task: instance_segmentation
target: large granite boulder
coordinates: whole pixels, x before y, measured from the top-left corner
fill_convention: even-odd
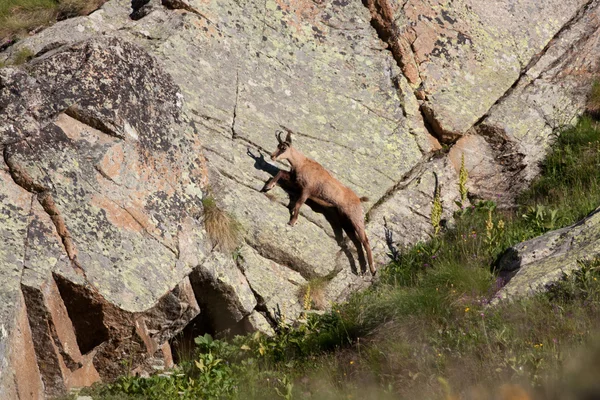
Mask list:
[[[71,387],[88,385],[100,379],[110,379],[125,372],[125,364],[118,360],[132,360],[136,366],[164,366],[172,362],[168,340],[200,312],[188,275],[194,269],[211,268],[201,260],[212,258],[210,248],[203,244],[203,232],[198,217],[207,174],[197,138],[186,136],[180,125],[181,95],[177,86],[147,53],[135,45],[115,39],[101,38],[48,52],[23,69],[7,68],[0,71],[0,124],[2,131],[1,187],[2,245],[0,260],[3,287],[0,318],[1,398],[37,398],[61,394]]]
[[[583,265],[596,261],[600,256],[600,209],[597,209],[581,221],[571,226],[549,232],[543,235],[521,243],[507,250],[498,261],[496,266],[501,277],[506,281],[506,285],[497,293],[496,299],[512,299],[529,295],[542,290],[548,285],[557,281],[565,274],[570,274],[573,270],[580,269]]]

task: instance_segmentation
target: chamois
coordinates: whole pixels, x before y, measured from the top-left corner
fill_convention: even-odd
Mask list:
[[[298,218],[300,208],[308,198],[323,206],[336,208],[340,214],[348,219],[352,226],[357,239],[359,240],[366,251],[370,272],[375,276],[376,270],[373,263],[371,248],[365,231],[363,210],[361,205],[361,201],[368,201],[367,197],[360,198],[349,188],[336,179],[321,165],[317,162],[308,158],[291,146],[293,142],[289,131],[284,142],[281,138],[282,131],[275,134],[278,141],[277,149],[271,155],[272,161],[287,160],[291,166],[291,171],[280,170],[276,175],[265,184],[262,191],[267,191],[273,188],[279,179],[284,179],[296,185],[300,190],[300,196],[294,205],[289,225],[294,226]]]

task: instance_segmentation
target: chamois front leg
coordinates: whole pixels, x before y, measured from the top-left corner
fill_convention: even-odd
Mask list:
[[[305,189],[303,189],[300,197],[296,202],[293,209],[291,218],[289,222],[287,223],[291,226],[294,226],[297,221],[300,207],[305,203],[309,196],[309,191]]]
[[[290,181],[290,175],[289,171],[279,170],[279,172],[272,178],[268,181],[267,182],[261,190],[261,192],[266,192],[270,190],[276,185],[279,180],[279,179],[283,179],[285,181]]]

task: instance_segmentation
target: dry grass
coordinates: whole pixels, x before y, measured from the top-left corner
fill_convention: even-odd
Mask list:
[[[50,25],[57,21],[77,16],[86,15],[99,8],[107,0],[2,0],[0,3],[0,44],[4,43],[24,37],[31,32]]]
[[[231,215],[220,208],[213,197],[209,196],[205,196],[202,201],[204,212],[204,223],[209,239],[214,247],[223,252],[228,253],[233,252],[239,245],[241,237],[241,226]]]
[[[587,107],[587,111],[591,114],[595,116],[600,116],[600,80],[593,83],[591,92],[588,97]]]
[[[304,310],[325,310],[329,305],[326,300],[325,295],[329,278],[325,277],[319,277],[310,280],[300,288],[298,294],[299,300],[304,306]]]
[[[60,0],[58,6],[58,19],[60,20],[74,17],[83,15],[87,15],[99,8],[106,0]]]

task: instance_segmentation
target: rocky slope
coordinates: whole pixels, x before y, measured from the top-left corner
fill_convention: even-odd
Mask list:
[[[168,341],[200,313],[205,330],[238,332],[259,329],[268,331],[279,313],[294,319],[302,311],[298,291],[315,278],[327,278],[325,302],[343,300],[348,293],[369,284],[353,245],[345,240],[336,214],[307,204],[296,227],[288,227],[290,194],[279,187],[266,196],[259,189],[282,165],[271,164],[267,154],[275,148],[275,129],[291,130],[299,149],[325,166],[361,196],[369,195],[367,229],[378,263],[386,262],[385,220],[394,237],[404,246],[428,238],[432,194],[438,182],[448,218],[458,197],[457,176],[462,154],[470,171],[470,193],[507,204],[533,177],[556,128],[573,120],[583,108],[587,88],[599,65],[599,1],[499,2],[484,7],[476,2],[409,1],[401,3],[385,0],[348,1],[268,0],[264,2],[190,0],[136,1],[112,0],[89,16],[66,20],[22,41],[0,55],[9,62],[25,47],[36,55],[26,66],[0,68],[0,141],[3,152],[0,199],[0,275],[0,398],[40,398],[120,374],[130,363],[141,372],[172,363]],[[234,257],[215,250],[204,232],[202,199],[209,195],[241,224],[245,237]],[[451,149],[443,153],[440,142]]]

